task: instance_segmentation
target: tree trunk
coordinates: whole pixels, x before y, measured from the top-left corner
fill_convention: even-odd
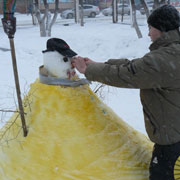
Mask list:
[[[162,5],[167,4],[165,3],[170,3],[170,0],[169,1],[167,0],[154,0],[154,9],[155,9],[161,6]]]
[[[121,18],[121,22],[123,22],[124,12],[124,0],[122,0],[122,13]]]
[[[117,23],[118,21],[118,12],[117,3],[118,1],[117,0],[113,0],[112,3],[112,13],[113,23]]]
[[[154,0],[154,9],[158,8],[159,6],[159,0]]]
[[[35,9],[34,5],[33,0],[27,0],[27,14],[30,14],[32,18],[32,24],[35,25],[36,25],[37,21],[36,23],[35,10]]]
[[[132,13],[133,21],[133,27],[135,28],[138,38],[142,38],[142,35],[137,23],[136,17],[136,13],[135,2],[134,0],[131,0]]]
[[[84,26],[84,18],[83,5],[83,0],[80,0],[81,8],[80,12],[81,26]]]
[[[31,13],[32,19],[32,24],[35,25],[37,24],[37,20],[35,14],[33,13]]]
[[[35,0],[35,14],[39,24],[40,30],[40,35],[41,37],[45,37],[46,36],[45,25],[45,16],[41,17],[40,9],[39,8],[39,4],[38,0]]]
[[[140,0],[141,4],[142,4],[145,11],[146,17],[148,18],[150,14],[148,7],[145,1],[146,0]]]
[[[45,17],[45,28],[46,36],[48,36],[48,31],[51,19],[51,16],[49,10],[49,3],[48,5],[47,0],[43,0],[44,5],[45,9],[45,15],[44,13]]]
[[[161,0],[159,5],[163,5],[167,3],[168,4],[169,3],[170,5],[170,1],[166,0]]]
[[[46,32],[45,21],[41,21],[39,22],[40,32],[40,36],[42,37],[46,37],[47,36]]]
[[[59,0],[55,0],[55,8],[54,15],[51,22],[50,23],[48,31],[48,36],[51,36],[51,31],[52,27],[56,20],[59,12]]]
[[[55,3],[55,9],[53,18],[51,21],[51,15],[49,9],[49,3],[48,5],[47,0],[43,0],[44,5],[45,9],[44,15],[41,18],[41,15],[39,7],[39,1],[37,0],[35,0],[35,11],[36,17],[38,21],[40,29],[40,36],[42,37],[51,36],[51,31],[52,27],[55,22],[57,18],[59,7],[58,9],[59,4],[59,0],[56,0]]]
[[[133,26],[133,15],[132,8],[132,4],[131,0],[129,1],[130,5],[130,22],[132,28]]]
[[[75,0],[75,23],[79,23],[79,0]]]

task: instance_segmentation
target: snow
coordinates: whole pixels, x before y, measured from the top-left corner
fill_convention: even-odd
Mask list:
[[[99,16],[93,19],[85,18],[85,24],[82,28],[79,24],[75,24],[73,20],[61,20],[58,15],[58,21],[52,28],[52,37],[60,38],[66,41],[70,46],[79,56],[88,57],[99,62],[103,62],[111,58],[126,58],[130,59],[141,57],[150,50],[148,48],[151,42],[148,36],[148,29],[145,16],[137,14],[139,26],[144,38],[138,39],[135,29],[130,26],[130,16],[124,16],[124,23],[120,23],[120,16],[119,19],[119,23],[113,25],[111,17],[104,17],[101,13]],[[41,38],[38,26],[33,26],[31,22],[31,16],[19,14],[16,14],[17,24],[17,29],[14,40],[19,77],[21,92],[24,96],[28,91],[29,85],[38,78],[38,67],[43,64],[43,60],[42,51],[46,49],[46,42],[49,37]],[[138,89],[126,89],[107,86],[102,91],[101,95],[104,102],[125,121],[137,130],[145,134],[146,134],[143,117],[142,106],[140,102],[139,91]],[[15,104],[16,94],[14,80],[11,57],[10,51],[4,51],[0,50],[0,109],[15,109]],[[0,44],[0,48],[5,48],[9,49],[9,40],[3,31],[2,25],[0,23],[0,35],[1,39]],[[1,120],[7,120],[11,115],[10,113],[4,114],[1,115]],[[97,83],[93,82],[91,86],[93,90]],[[78,73],[80,77],[84,78],[84,76]],[[1,126],[4,124],[1,121]]]

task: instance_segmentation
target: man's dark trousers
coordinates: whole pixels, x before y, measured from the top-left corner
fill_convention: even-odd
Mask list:
[[[180,142],[175,144],[169,145],[161,145],[155,144],[154,147],[151,161],[150,166],[150,175],[149,180],[176,180],[176,174],[179,173],[180,175],[180,157],[178,160],[178,158],[180,155]],[[175,176],[174,173],[174,167],[176,163],[176,170]]]

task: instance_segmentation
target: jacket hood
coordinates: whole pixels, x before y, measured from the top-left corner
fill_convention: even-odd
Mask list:
[[[163,32],[163,34],[155,41],[151,44],[149,48],[150,50],[151,51],[159,48],[160,47],[164,47],[169,45],[170,44],[175,43],[179,43],[180,45],[180,32],[177,30],[172,30],[167,32]]]

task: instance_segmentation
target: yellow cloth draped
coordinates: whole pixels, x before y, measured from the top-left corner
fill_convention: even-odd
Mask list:
[[[23,136],[20,119],[16,112],[0,131],[0,143],[1,147],[0,154],[0,179],[3,180],[148,180],[148,170],[152,149],[152,143],[142,134],[132,128],[120,118],[93,93],[87,85],[74,88],[68,87],[53,86],[42,84],[37,81],[32,84],[29,92],[23,101],[26,114],[26,120],[29,132],[25,139]],[[16,116],[17,120],[14,122]]]

